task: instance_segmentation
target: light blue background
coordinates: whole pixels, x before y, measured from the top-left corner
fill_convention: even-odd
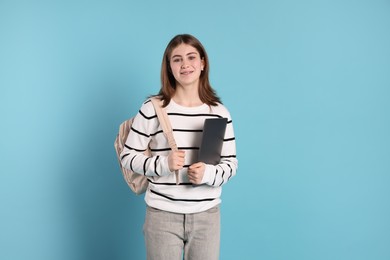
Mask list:
[[[233,116],[238,147],[239,169],[237,176],[224,188],[222,211],[222,238],[221,259],[312,260],[389,260],[390,256],[390,6],[389,0],[207,1],[14,1],[0,0],[0,100],[1,116],[0,259],[145,259],[142,229],[144,214],[144,199],[131,194],[121,176],[112,145],[120,123],[136,113],[145,97],[158,91],[160,66],[163,52],[169,40],[178,33],[192,33],[204,43],[211,60],[211,81]]]

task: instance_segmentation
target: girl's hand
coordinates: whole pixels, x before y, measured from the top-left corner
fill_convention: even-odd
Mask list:
[[[185,152],[181,150],[178,151],[170,152],[168,156],[168,163],[169,169],[171,172],[182,169],[184,165],[185,159]]]
[[[205,164],[202,162],[197,162],[199,163],[192,164],[189,168],[187,174],[188,172],[188,177],[191,183],[196,184],[201,184],[201,182],[203,178],[205,170]]]

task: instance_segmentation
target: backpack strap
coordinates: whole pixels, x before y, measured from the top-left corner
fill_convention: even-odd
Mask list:
[[[178,149],[175,139],[174,139],[172,127],[170,121],[166,112],[165,108],[162,107],[164,102],[157,97],[153,97],[150,99],[153,105],[164,134],[166,137],[168,141],[169,145],[172,150],[173,151],[177,151]],[[179,183],[179,174],[177,169],[175,172],[176,181],[176,185],[180,184]]]

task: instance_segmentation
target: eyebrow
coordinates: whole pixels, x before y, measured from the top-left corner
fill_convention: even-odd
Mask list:
[[[198,55],[198,53],[197,52],[189,52],[191,53],[187,53],[186,56],[196,54],[194,55]],[[170,58],[172,59],[176,57],[182,57],[182,56],[177,54],[173,56]]]

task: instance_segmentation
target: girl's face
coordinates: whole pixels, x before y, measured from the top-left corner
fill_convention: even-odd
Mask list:
[[[190,45],[186,44],[181,44],[174,49],[173,50],[170,59],[170,67],[173,75],[177,83],[184,87],[198,87],[200,74],[204,67],[204,61],[201,57],[197,49]]]

